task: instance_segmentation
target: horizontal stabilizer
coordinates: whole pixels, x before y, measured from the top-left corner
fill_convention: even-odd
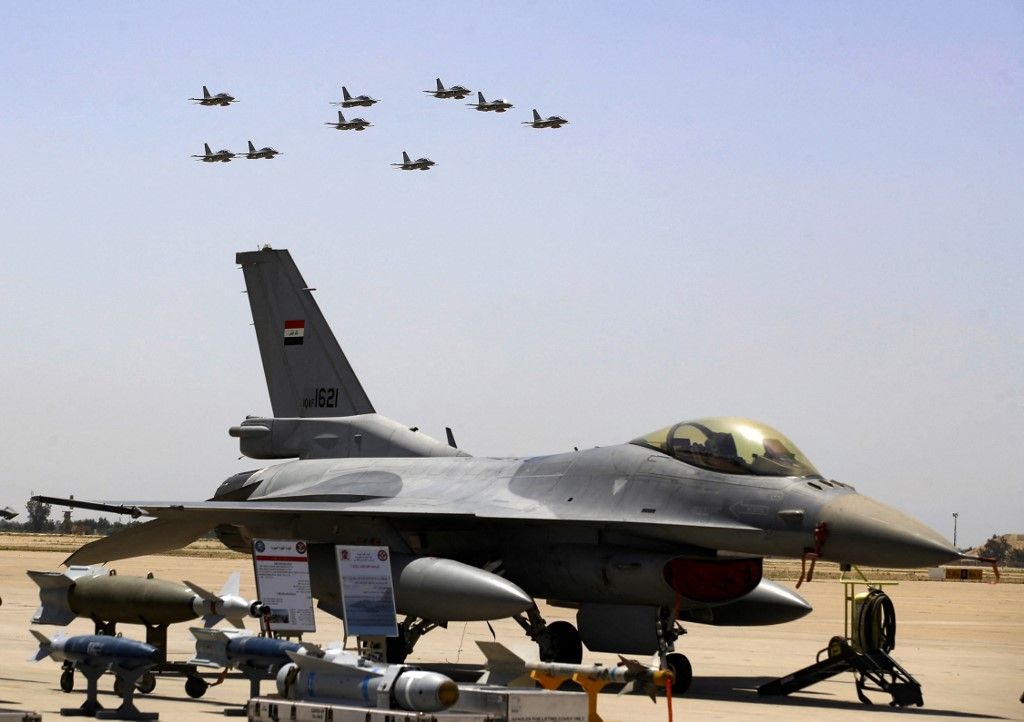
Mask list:
[[[65,560],[65,565],[78,564],[92,564],[127,558],[176,550],[186,546],[216,526],[218,521],[212,518],[206,517],[200,519],[183,520],[179,519],[157,519],[127,528],[110,536],[99,539],[84,545]]]

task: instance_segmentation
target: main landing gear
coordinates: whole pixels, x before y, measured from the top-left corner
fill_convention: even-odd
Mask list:
[[[512,618],[524,629],[529,638],[538,644],[540,661],[576,664],[582,662],[582,644],[579,633],[571,623],[560,620],[547,625],[535,603],[530,609]]]

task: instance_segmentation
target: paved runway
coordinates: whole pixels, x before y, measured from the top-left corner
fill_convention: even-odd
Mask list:
[[[722,629],[692,624],[678,646],[690,657],[696,675],[690,693],[674,701],[675,719],[726,720],[768,719],[789,720],[879,720],[914,715],[933,720],[1024,719],[1024,706],[1019,700],[1024,688],[1024,585],[911,581],[887,589],[896,604],[897,644],[892,655],[922,683],[925,707],[891,710],[886,694],[874,693],[875,706],[866,708],[856,700],[852,675],[847,674],[787,698],[758,698],[755,690],[761,683],[808,665],[832,635],[843,633],[842,587],[834,581],[818,580],[800,589],[816,610],[801,621],[776,627]],[[0,650],[0,707],[39,711],[53,720],[61,707],[78,706],[84,697],[77,691],[64,695],[57,685],[60,666],[49,660],[33,664],[24,660],[37,646],[27,630],[39,597],[25,569],[57,570],[66,552],[0,551]],[[139,709],[158,712],[165,721],[219,719],[227,706],[243,704],[248,684],[239,678],[211,688],[199,701],[185,697],[182,679],[162,678],[153,694],[136,696]],[[168,580],[188,579],[215,590],[234,569],[243,571],[243,595],[254,595],[251,568],[247,559],[197,558],[181,556],[156,556],[112,563],[120,574],[144,574],[149,571]],[[473,640],[492,638],[485,623],[459,623],[424,636],[410,662],[483,662]],[[667,719],[665,700],[603,694],[598,709],[607,721],[636,722]],[[536,652],[514,621],[503,621],[493,625],[499,641],[528,654]],[[193,649],[185,623],[169,630],[169,657],[187,660]],[[318,632],[308,638],[325,643],[341,638],[342,622],[318,612]],[[541,608],[547,619],[572,619],[572,610]],[[112,679],[103,678],[101,702],[114,707],[118,701],[109,692]],[[91,622],[78,620],[68,629],[71,634],[92,633]],[[145,638],[142,628],[123,625],[125,637]],[[585,661],[615,662],[611,655],[585,654]],[[59,631],[54,627],[37,627],[47,635]]]

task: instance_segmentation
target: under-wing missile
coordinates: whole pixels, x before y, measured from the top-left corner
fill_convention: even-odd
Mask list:
[[[231,576],[217,596],[192,583],[182,584],[154,578],[151,574],[145,577],[121,576],[100,566],[72,566],[65,572],[28,571],[27,574],[39,585],[40,605],[31,623],[64,626],[77,617],[85,617],[104,622],[143,624],[149,626],[166,625],[202,617],[207,627],[227,618],[235,627],[242,627],[244,617],[262,617],[267,611],[267,606],[258,601],[247,601],[238,596],[239,576],[237,572]]]
[[[405,665],[376,665],[349,652],[338,650],[329,653],[323,658],[309,656],[288,652],[291,662],[280,669],[277,676],[277,685],[280,696],[289,699],[317,699],[361,702],[367,706],[423,712],[435,712],[450,708],[459,698],[458,686],[449,678],[439,673],[421,670]]]
[[[100,676],[109,669],[118,677],[123,695],[123,700],[115,719],[156,719],[155,715],[143,715],[134,707],[133,700],[135,685],[140,676],[161,660],[161,651],[155,646],[118,636],[84,635],[65,637],[58,635],[51,640],[36,630],[30,630],[39,643],[39,648],[35,654],[29,657],[29,661],[38,661],[48,656],[56,661],[68,663],[81,672],[87,681],[87,700],[78,710],[61,710],[62,714],[96,716],[96,711],[102,709],[97,699],[97,685]],[[64,675],[72,674],[69,670],[65,670]]]

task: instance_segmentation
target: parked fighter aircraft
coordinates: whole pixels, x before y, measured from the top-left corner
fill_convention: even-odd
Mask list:
[[[338,110],[338,122],[326,122],[325,125],[331,126],[339,130],[351,130],[362,131],[366,128],[371,126],[372,124],[361,118],[353,118],[349,120],[345,119],[341,110]]]
[[[403,151],[403,163],[392,163],[391,165],[402,170],[421,170],[425,171],[437,164],[428,158],[420,157],[413,162],[406,151]]]
[[[189,98],[190,101],[194,101],[205,106],[227,106],[238,101],[234,97],[227,93],[219,93],[215,95],[211,95],[206,85],[203,85],[203,98]]]
[[[478,103],[467,104],[477,110],[486,112],[491,111],[501,113],[513,107],[513,104],[504,99],[498,99],[490,101],[486,101],[482,93],[478,91]]]
[[[204,162],[228,162],[235,157],[235,153],[225,149],[221,149],[215,153],[212,152],[208,143],[204,143],[205,155],[192,155],[191,157],[198,159]]]
[[[542,118],[536,109],[533,109],[533,121],[523,121],[523,124],[529,125],[535,128],[552,128],[556,129],[570,122],[559,116],[550,116],[546,118]]]
[[[430,94],[439,99],[447,99],[452,98],[460,100],[464,99],[471,91],[471,90],[459,85],[452,86],[446,89],[443,85],[441,80],[437,77],[436,82],[436,90],[424,90],[423,92]]]
[[[673,650],[683,621],[722,625],[776,624],[804,616],[811,608],[796,592],[762,578],[763,555],[888,567],[934,566],[960,556],[940,534],[902,513],[822,475],[790,440],[767,425],[736,417],[688,420],[616,445],[551,455],[516,458],[477,458],[377,413],[287,251],[268,248],[239,254],[275,417],[248,417],[231,431],[246,456],[256,459],[296,459],[229,477],[209,501],[102,504],[89,507],[154,519],[79,548],[66,563],[88,563],[177,549],[213,528],[225,545],[246,553],[254,538],[304,538],[309,545],[312,591],[322,609],[341,616],[334,545],[372,540],[408,557],[432,556],[477,567],[470,576],[440,565],[419,570],[416,579],[433,583],[426,592],[411,584],[403,594],[429,596],[431,618],[405,618],[391,658],[400,661],[422,633],[461,610],[463,582],[492,578],[503,599],[519,588],[529,595],[577,608],[576,627],[564,620],[547,625],[535,605],[514,616],[548,661],[580,662],[582,640],[590,650],[631,654],[658,653],[675,674],[677,693],[688,686],[689,662]],[[48,504],[83,505],[82,501],[37,497]],[[403,603],[396,584],[396,606]]]
[[[272,159],[277,155],[281,154],[280,152],[270,147],[264,147],[257,150],[250,139],[248,142],[248,152],[244,154],[247,159]]]
[[[339,105],[345,108],[361,106],[369,107],[380,101],[365,95],[351,96],[346,87],[342,85],[343,99],[339,102],[333,102],[330,104]]]

